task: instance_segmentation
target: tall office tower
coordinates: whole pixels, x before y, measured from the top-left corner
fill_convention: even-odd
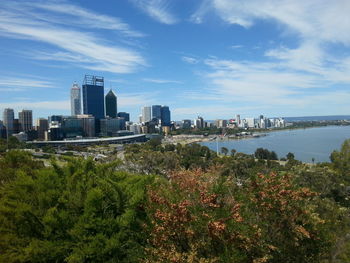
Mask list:
[[[15,118],[13,121],[13,133],[16,134],[21,132],[22,130],[21,125],[19,121],[20,120]]]
[[[117,97],[112,90],[110,90],[105,97],[106,117],[107,116],[108,116],[112,118],[116,118],[117,116]]]
[[[3,124],[6,128],[6,130],[7,136],[11,136],[13,134],[13,130],[14,114],[14,110],[9,108],[6,108],[3,113]]]
[[[168,106],[162,106],[161,109],[161,125],[164,126],[170,126],[171,124],[171,116],[170,111]]]
[[[71,91],[71,98],[70,96],[71,102],[71,115],[73,116],[81,114],[81,91],[79,85],[76,83],[75,82],[72,86]]]
[[[130,121],[130,114],[126,112],[118,112],[117,116],[125,119],[126,122]]]
[[[197,119],[194,120],[195,127],[198,129],[200,129],[204,128],[205,124],[204,126],[204,119],[202,117],[198,116]]]
[[[162,106],[160,105],[152,105],[152,118],[151,118],[152,120],[155,119],[159,122],[161,121],[161,110]]]
[[[144,108],[143,106],[141,110],[142,114],[142,122],[145,122],[143,123],[151,121],[151,107],[149,106],[145,106]]]
[[[19,121],[21,128],[22,131],[27,132],[31,130],[32,130],[33,126],[32,114],[32,110],[21,110],[23,111],[19,112]]]
[[[38,120],[37,118],[37,125],[38,139],[41,140],[45,140],[45,134],[48,130],[49,126],[48,123],[48,119],[43,118],[39,118]]]
[[[240,127],[241,123],[240,115],[238,113],[236,116],[236,122],[238,127]]]
[[[93,115],[96,119],[100,119],[104,118],[104,78],[102,77],[87,75],[85,75],[85,76],[82,88],[83,92],[83,108],[84,114],[89,114]]]

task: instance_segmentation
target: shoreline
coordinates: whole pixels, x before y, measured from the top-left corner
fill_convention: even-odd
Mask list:
[[[257,138],[263,137],[268,135],[273,132],[279,132],[296,130],[309,129],[317,128],[334,127],[346,127],[350,125],[326,125],[324,126],[301,127],[288,128],[280,129],[268,129],[260,131],[251,131],[251,134],[248,135],[236,136],[233,134],[222,137],[221,135],[210,135],[206,136],[202,135],[187,134],[173,135],[162,140],[162,143],[167,144],[178,144],[176,143],[185,144],[198,143],[216,141],[216,138],[219,137],[218,141],[241,140]]]

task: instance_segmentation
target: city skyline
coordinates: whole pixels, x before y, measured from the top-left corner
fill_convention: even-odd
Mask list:
[[[270,116],[345,115],[350,113],[349,99],[350,39],[347,33],[350,28],[348,13],[350,5],[349,1],[337,0],[332,2],[320,0],[302,1],[256,1],[205,0],[201,1],[130,0],[117,2],[105,1],[4,1],[0,19],[0,36],[2,63],[0,86],[0,109],[13,108],[17,112],[23,109],[33,109],[33,119],[55,114],[70,115],[70,89],[75,80],[82,87],[84,74],[103,76],[105,80],[104,95],[112,88],[118,96],[118,111],[129,112],[132,121],[137,121],[142,106],[149,105],[167,105],[171,108],[172,120],[191,119],[198,115],[214,120],[220,118],[229,119],[240,113],[242,117],[263,115]]]

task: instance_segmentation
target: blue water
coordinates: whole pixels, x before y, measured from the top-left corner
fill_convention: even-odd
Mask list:
[[[296,159],[305,162],[312,162],[312,158],[314,158],[316,162],[328,162],[330,161],[329,157],[333,150],[339,150],[345,139],[350,139],[350,126],[329,126],[325,127],[321,127],[304,129],[290,130],[286,130],[267,133],[267,136],[263,137],[234,140],[223,139],[218,142],[220,151],[221,147],[227,147],[229,150],[234,149],[238,152],[249,154],[253,154],[257,148],[264,148],[275,151],[278,155],[278,158],[285,157],[288,152],[294,153]],[[217,146],[216,140],[209,142],[202,142],[201,145],[206,146],[215,151]]]

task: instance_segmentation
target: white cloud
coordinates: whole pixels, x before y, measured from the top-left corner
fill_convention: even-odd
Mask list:
[[[35,14],[41,19],[50,22],[72,25],[73,24],[80,26],[95,28],[100,29],[116,30],[121,32],[129,36],[134,37],[141,37],[145,35],[141,33],[133,30],[132,31],[129,25],[125,23],[119,18],[113,17],[88,10],[73,4],[65,3],[58,3],[43,2],[39,3],[31,3],[28,7],[33,7],[55,13],[71,16],[65,19],[61,19],[45,14]]]
[[[238,49],[243,48],[243,45],[233,45],[229,47],[232,49]]]
[[[185,62],[191,64],[196,64],[200,61],[197,59],[192,57],[186,56],[182,56],[182,57],[181,59]]]
[[[11,88],[19,88],[19,90],[23,90],[29,88],[51,88],[55,86],[52,82],[45,80],[22,78],[5,77],[1,79],[0,80],[0,87],[2,86],[8,88],[8,90],[11,90]],[[12,89],[12,91],[13,91],[17,89]],[[3,88],[0,90],[4,90]]]
[[[119,93],[117,94],[118,98],[118,108],[119,106],[124,107],[140,107],[146,105],[151,105],[154,101],[154,93]]]
[[[63,1],[59,3],[47,1],[45,2],[25,2],[17,3],[14,1],[10,1],[12,2],[4,3],[4,7],[17,13],[24,17],[35,17],[36,21],[46,22],[52,24],[58,24],[70,26],[76,26],[84,28],[104,29],[117,31],[131,37],[141,37],[145,35],[143,33],[132,30],[130,26],[119,18],[97,13],[96,11],[93,12],[87,9]]]
[[[159,84],[183,84],[183,82],[175,80],[158,79],[151,78],[144,78],[143,81],[148,82]]]
[[[175,24],[179,21],[178,20],[169,10],[170,1],[166,0],[129,0],[133,3],[140,9],[145,13],[155,20],[161,23],[170,25]]]
[[[215,100],[219,99],[225,102],[231,101],[237,103],[243,102],[281,110],[284,105],[293,110],[304,109],[305,113],[313,108],[324,112],[324,105],[331,105],[332,109],[350,109],[346,102],[350,95],[343,91],[350,82],[349,72],[350,68],[350,56],[345,54],[342,58],[336,58],[329,50],[329,45],[339,45],[350,46],[350,17],[347,13],[350,9],[350,2],[346,0],[337,0],[332,2],[323,0],[300,1],[296,0],[239,0],[235,1],[227,0],[203,0],[202,5],[192,16],[192,21],[202,23],[209,12],[214,12],[226,23],[240,25],[248,30],[261,20],[275,23],[281,31],[281,37],[294,37],[298,46],[278,46],[265,51],[265,59],[246,61],[212,58],[204,61],[209,70],[203,75],[213,87],[208,92],[208,96]],[[344,85],[340,88],[336,85]]]
[[[303,38],[310,39],[318,39],[323,41],[336,42],[346,44],[350,44],[350,35],[346,33],[350,27],[350,18],[348,14],[350,9],[350,2],[347,0],[337,0],[333,1],[321,0],[310,0],[306,1],[296,0],[239,0],[235,1],[227,0],[203,0],[207,8],[200,7],[193,16],[198,20],[202,20],[205,15],[212,10],[221,18],[226,22],[232,24],[237,24],[247,28],[252,26],[259,20],[269,20],[276,21],[284,25],[289,29],[298,34]]]
[[[36,13],[31,16],[27,16],[26,9],[26,5],[23,6],[23,12],[20,12],[16,9],[12,9],[10,5],[5,5],[6,10],[0,12],[0,35],[7,37],[19,38],[43,42],[60,49],[57,51],[44,52],[33,54],[37,59],[48,60],[69,61],[78,65],[78,66],[94,70],[106,71],[116,73],[128,73],[136,71],[139,67],[147,65],[144,59],[137,51],[118,46],[112,41],[108,41],[98,37],[93,34],[74,29],[69,26],[58,26],[46,21],[43,21],[35,16]],[[102,18],[109,19],[99,15],[96,23],[102,23]],[[83,16],[86,16],[90,13],[82,8]],[[57,6],[51,10],[55,11]]]
[[[70,104],[69,100],[64,100],[62,101],[14,101],[10,103],[8,103],[0,102],[0,109],[8,108],[12,108],[18,111],[19,110],[23,109],[44,110],[60,110],[65,111],[70,108]]]

